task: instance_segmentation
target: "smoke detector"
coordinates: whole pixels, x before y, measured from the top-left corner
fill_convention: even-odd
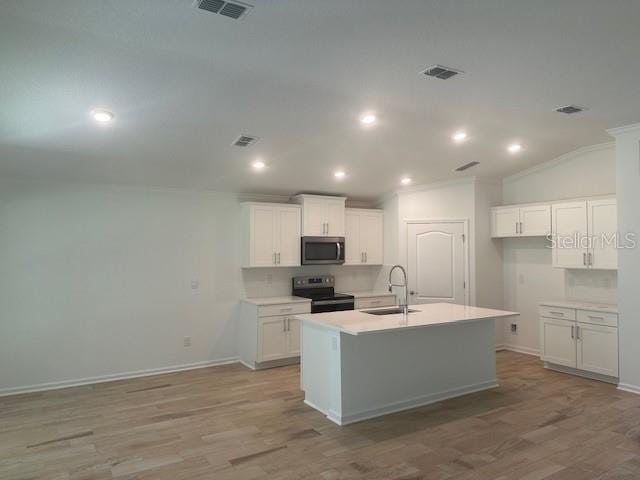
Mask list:
[[[199,9],[218,14],[237,20],[243,18],[253,7],[253,5],[237,1],[211,0],[195,0],[194,5]]]

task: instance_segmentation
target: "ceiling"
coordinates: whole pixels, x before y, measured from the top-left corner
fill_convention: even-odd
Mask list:
[[[302,191],[346,194],[358,198],[373,198],[398,188],[401,176],[410,175],[416,183],[429,183],[469,175],[500,178],[584,146],[611,140],[604,129],[640,121],[640,2],[633,0],[559,0],[555,1],[471,0],[428,1],[328,0],[254,0],[255,8],[240,21],[195,9],[191,0],[3,0],[0,11],[0,178],[162,186],[262,193],[287,194]],[[463,74],[446,81],[425,77],[418,72],[435,62],[464,70]],[[87,114],[94,107],[108,107],[117,117],[110,126],[98,125]],[[571,116],[552,112],[555,107],[572,103],[587,107],[587,111]],[[375,110],[379,121],[373,128],[363,128],[357,118],[366,110]],[[230,145],[241,134],[257,135],[260,141],[245,149]],[[461,128],[470,134],[464,145],[453,144],[450,135]],[[262,173],[253,172],[249,163],[260,156],[268,166]],[[512,156],[504,148],[514,140],[524,145],[523,152]],[[482,164],[462,174],[453,169],[474,159]],[[332,175],[340,167],[348,174],[341,182]]]

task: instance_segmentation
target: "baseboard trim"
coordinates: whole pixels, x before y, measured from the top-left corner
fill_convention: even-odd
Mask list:
[[[339,415],[334,412],[327,413],[320,409],[318,410],[325,414],[329,420],[341,426],[343,426],[369,419],[424,406],[445,400],[454,398],[481,391],[497,387],[499,386],[495,379],[490,381],[474,384],[423,396],[404,401],[391,403],[380,407],[346,415]],[[311,403],[305,400],[305,403],[315,408]]]
[[[539,351],[540,350],[527,347],[516,346],[507,344],[501,346],[501,350],[513,351],[514,352],[519,353],[536,356],[539,356]]]
[[[229,364],[238,363],[239,359],[235,356],[221,359],[193,363],[174,366],[128,372],[117,374],[99,376],[56,382],[25,386],[0,389],[0,397],[31,393],[75,387],[117,381],[165,374]]]
[[[618,378],[595,373],[555,364],[545,361],[543,365],[546,369],[565,374],[568,374],[585,378],[593,380],[601,381],[607,383],[618,385]]]
[[[630,385],[632,384],[625,384],[621,383],[617,385],[619,390],[631,393],[640,395],[640,386]]]

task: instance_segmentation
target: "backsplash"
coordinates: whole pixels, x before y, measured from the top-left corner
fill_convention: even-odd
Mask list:
[[[573,270],[567,269],[565,272],[565,298],[591,301],[596,302],[617,304],[617,271],[607,270]]]
[[[292,276],[330,274],[335,276],[335,291],[340,292],[348,292],[374,290],[376,283],[382,267],[378,266],[304,266],[306,267],[255,268],[242,270],[242,282],[244,289],[244,297],[249,298],[254,298],[276,296],[285,296],[291,294],[291,280]]]

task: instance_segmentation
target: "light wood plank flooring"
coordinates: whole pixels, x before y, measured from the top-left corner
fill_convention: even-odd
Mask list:
[[[615,386],[544,370],[538,358],[504,351],[497,354],[500,388],[345,427],[337,427],[302,402],[297,365],[253,373],[240,364],[0,399],[0,480],[125,479],[184,480],[217,479],[374,479],[529,480],[640,479],[640,397],[615,390]]]

